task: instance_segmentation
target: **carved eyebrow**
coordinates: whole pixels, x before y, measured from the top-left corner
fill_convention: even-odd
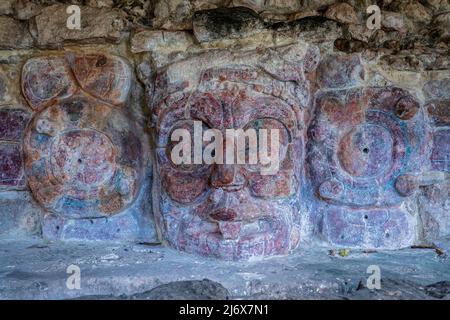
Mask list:
[[[283,101],[278,99],[274,97],[261,97],[258,99],[253,101],[252,106],[248,105],[245,111],[250,110],[250,112],[245,112],[244,117],[238,127],[243,127],[252,121],[259,119],[270,118],[281,122],[291,135],[295,136],[297,129],[297,120],[296,115],[292,107]],[[235,119],[239,121],[241,117],[235,117]],[[243,107],[245,108],[245,101]],[[267,106],[269,103],[269,107]]]
[[[291,143],[293,139],[293,134],[292,130],[287,127],[281,120],[281,119],[270,117],[260,117],[258,118],[252,119],[246,123],[243,127],[243,128],[247,128],[248,125],[256,121],[261,120],[273,120],[279,122],[286,131],[288,134],[288,139],[289,143]],[[264,130],[264,127],[263,128]]]

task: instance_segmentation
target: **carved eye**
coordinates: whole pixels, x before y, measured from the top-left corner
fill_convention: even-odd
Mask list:
[[[246,138],[245,151],[246,166],[249,171],[258,172],[265,168],[270,167],[273,162],[277,160],[280,165],[286,156],[288,146],[291,141],[290,133],[286,127],[281,121],[271,118],[264,118],[255,120],[247,124],[244,129],[245,133],[249,129],[253,129],[256,137],[256,145],[250,143],[250,139]],[[277,151],[277,155],[273,153]],[[252,163],[256,160],[256,163]]]
[[[169,136],[169,140],[166,149],[166,154],[171,164],[175,169],[190,172],[194,172],[203,171],[209,167],[209,165],[205,164],[203,160],[203,152],[208,142],[203,142],[203,135],[205,131],[209,129],[209,128],[206,124],[199,120],[184,120],[176,123],[173,127]]]

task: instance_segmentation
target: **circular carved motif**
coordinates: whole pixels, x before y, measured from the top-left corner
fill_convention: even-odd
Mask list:
[[[37,201],[50,211],[58,212],[66,216],[79,217],[90,217],[110,215],[120,212],[133,201],[139,188],[142,150],[140,142],[126,117],[118,109],[81,97],[75,97],[58,104],[48,107],[35,115],[26,131],[24,148],[25,160],[25,168],[31,190]]]
[[[338,156],[341,165],[346,172],[355,177],[373,177],[383,172],[392,163],[393,144],[390,131],[381,126],[367,123],[353,129],[341,139],[339,145]]]
[[[401,197],[408,195],[395,189],[395,182],[404,172],[415,172],[426,159],[426,142],[427,132],[423,116],[416,101],[409,93],[398,88],[366,88],[324,93],[318,100],[318,109],[309,131],[308,155],[307,164],[318,195],[333,203],[353,206],[394,205],[401,202]]]
[[[60,183],[73,183],[81,185],[86,184],[92,186],[99,186],[110,178],[114,174],[115,164],[113,146],[110,140],[106,135],[91,129],[83,130],[72,130],[61,134],[52,142],[50,162],[53,174]]]

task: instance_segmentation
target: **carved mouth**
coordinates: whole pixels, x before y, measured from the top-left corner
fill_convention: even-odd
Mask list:
[[[237,215],[237,214],[234,210],[228,209],[220,209],[215,211],[209,215],[210,219],[215,222],[223,222],[236,221]]]
[[[239,236],[242,226],[243,222],[237,220],[238,214],[234,210],[228,209],[219,209],[210,214],[209,215],[209,220],[218,224],[219,231],[224,239],[231,240],[236,240]]]

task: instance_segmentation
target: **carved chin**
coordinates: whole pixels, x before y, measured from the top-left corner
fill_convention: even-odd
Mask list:
[[[228,260],[247,260],[253,258],[259,258],[278,255],[286,255],[299,244],[299,226],[291,221],[291,217],[292,207],[286,207],[284,212],[280,212],[280,217],[269,217],[258,219],[251,221],[228,221],[222,216],[219,221],[211,221],[203,220],[197,216],[190,215],[189,219],[166,219],[167,235],[167,239],[170,245],[180,250],[205,256],[210,256]],[[210,212],[209,216],[220,215],[233,215],[232,210],[224,210],[220,211]],[[274,210],[281,210],[277,206]]]

